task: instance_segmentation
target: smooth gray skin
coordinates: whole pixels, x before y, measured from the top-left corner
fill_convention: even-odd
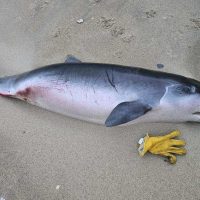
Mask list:
[[[38,106],[72,117],[105,125],[109,127],[125,124],[129,122],[133,123],[142,122],[173,122],[200,121],[199,115],[200,107],[200,83],[195,80],[181,76],[167,73],[153,71],[140,68],[108,64],[88,63],[83,63],[73,56],[68,55],[66,61],[69,63],[56,64],[44,67],[22,74],[14,76],[2,78],[0,80],[0,94],[4,96],[9,96],[21,99]]]

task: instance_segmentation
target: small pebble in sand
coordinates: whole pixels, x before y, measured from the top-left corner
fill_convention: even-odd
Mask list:
[[[79,24],[81,24],[85,21],[82,19],[83,18],[77,20],[78,25]]]
[[[59,190],[60,186],[61,185],[57,185],[56,188],[56,190]]]
[[[164,65],[162,64],[157,64],[157,68],[160,69],[164,68]]]
[[[147,18],[151,18],[155,17],[156,13],[156,11],[152,10],[146,12],[145,11],[146,15]]]

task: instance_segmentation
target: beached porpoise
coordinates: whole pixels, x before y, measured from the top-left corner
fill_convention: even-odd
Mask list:
[[[18,75],[5,77],[0,79],[0,95],[17,98],[46,109],[75,118],[100,124],[105,124],[107,127],[130,124],[141,122],[188,122],[186,121],[200,122],[200,82],[196,80],[182,76],[158,71],[154,71],[141,68],[109,64],[89,63],[84,63],[73,56],[68,56],[65,63],[51,65],[40,68]]]

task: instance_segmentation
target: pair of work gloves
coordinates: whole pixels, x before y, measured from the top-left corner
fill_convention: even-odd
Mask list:
[[[186,149],[182,147],[186,145],[185,141],[181,140],[173,139],[176,137],[181,135],[181,132],[177,130],[176,130],[164,136],[149,136],[148,134],[143,138],[140,139],[138,143],[139,143],[139,149],[138,147],[139,154],[140,156],[144,156],[147,152],[151,152],[149,153],[160,155],[168,158],[170,163],[173,164],[175,164],[177,159],[176,158],[175,154],[179,155],[183,155],[186,154]]]

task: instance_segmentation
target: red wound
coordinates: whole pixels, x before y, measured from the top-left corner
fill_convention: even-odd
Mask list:
[[[30,96],[31,92],[31,88],[25,88],[27,89],[17,92],[17,96],[18,95],[25,97],[26,97]]]
[[[29,87],[24,90],[19,91],[17,92],[17,96],[20,96],[23,100],[27,101],[27,100],[30,96],[32,91],[30,87]]]

